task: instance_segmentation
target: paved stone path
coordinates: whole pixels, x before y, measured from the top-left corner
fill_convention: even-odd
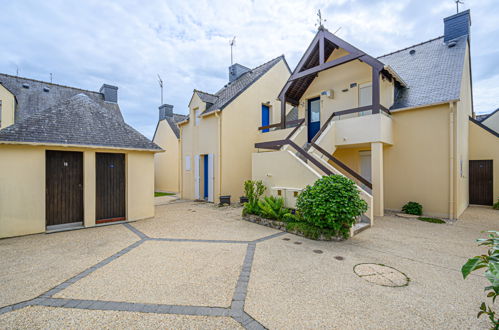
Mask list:
[[[128,223],[122,224],[141,239],[73,277],[63,282],[44,293],[33,299],[0,308],[0,315],[29,306],[44,306],[94,310],[104,310],[137,312],[163,314],[193,315],[200,316],[219,316],[230,317],[241,324],[245,329],[265,329],[265,327],[244,311],[247,292],[254,255],[257,244],[286,234],[285,231],[250,241],[226,240],[187,239],[171,238],[151,238]],[[233,294],[230,308],[216,307],[137,303],[97,300],[54,298],[53,296],[99,269],[141,245],[146,241],[185,242],[240,244],[247,244],[246,253],[237,283]]]

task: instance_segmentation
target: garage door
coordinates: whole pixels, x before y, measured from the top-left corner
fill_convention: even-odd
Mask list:
[[[117,153],[96,153],[96,223],[100,223],[123,220],[125,219],[125,155]]]
[[[83,224],[83,154],[79,152],[53,151],[46,151],[46,227],[61,226],[70,224],[79,225]]]

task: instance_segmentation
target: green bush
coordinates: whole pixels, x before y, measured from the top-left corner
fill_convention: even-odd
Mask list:
[[[288,231],[295,231],[301,233],[305,237],[316,240],[322,236],[326,239],[330,239],[333,237],[337,236],[335,231],[330,229],[322,229],[304,222],[289,222],[285,224]]]
[[[416,202],[414,202],[410,201],[402,207],[402,211],[407,214],[416,215],[422,215],[422,205]]]
[[[312,186],[307,186],[299,195],[297,199],[297,207],[304,221],[309,224],[318,228],[331,230],[334,236],[341,236],[345,238],[349,237],[350,229],[355,222],[357,217],[364,213],[367,209],[367,203],[360,198],[360,193],[353,181],[341,175],[332,175],[323,177],[315,182]]]
[[[245,195],[248,199],[248,203],[244,203],[243,214],[251,214],[260,215],[260,209],[258,205],[258,202],[266,189],[261,180],[257,181],[248,180],[244,182]]]
[[[487,239],[478,239],[479,245],[482,246],[487,246],[489,249],[487,253],[482,255],[471,258],[463,265],[461,270],[464,280],[472,272],[482,268],[486,269],[484,274],[490,283],[490,285],[484,288],[487,293],[487,297],[492,299],[492,304],[494,304],[496,299],[499,295],[499,231],[488,231],[489,234]],[[478,318],[482,315],[487,315],[491,323],[492,327],[491,329],[499,329],[499,318],[494,317],[496,314],[489,305],[488,307],[484,301],[480,306],[480,310],[477,316]]]
[[[281,197],[270,196],[258,201],[258,205],[260,213],[260,215],[266,218],[278,220],[283,220],[284,216],[290,212],[290,210],[284,207],[284,199]]]
[[[494,204],[493,205],[493,209],[499,210],[499,198],[498,201]]]

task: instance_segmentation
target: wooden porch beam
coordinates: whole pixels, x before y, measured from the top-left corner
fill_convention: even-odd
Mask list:
[[[309,75],[315,74],[320,72],[342,64],[352,61],[360,57],[362,55],[358,54],[350,54],[336,59],[332,61],[324,63],[314,67],[292,75],[289,79],[290,80],[287,80],[291,82]]]
[[[378,69],[374,67],[372,67],[372,114],[378,114],[380,111],[380,75],[381,69]]]
[[[280,98],[281,110],[281,129],[285,129],[286,127],[286,101],[284,96]]]
[[[321,31],[318,33],[320,34],[319,45],[319,64],[323,64],[325,61],[325,56],[324,33],[325,32]]]

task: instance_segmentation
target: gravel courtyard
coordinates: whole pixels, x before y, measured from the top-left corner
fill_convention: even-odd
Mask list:
[[[475,239],[482,236],[481,231],[499,228],[499,212],[489,209],[471,206],[455,224],[435,224],[391,216],[376,219],[375,226],[344,242],[317,242],[240,220],[241,208],[229,207],[219,208],[209,204],[180,201],[174,201],[168,204],[156,206],[156,218],[130,223],[51,234],[43,234],[0,240],[0,329],[37,328],[114,328],[281,329],[285,328],[382,329],[404,328],[419,329],[485,329],[488,325],[486,318],[476,320],[477,307],[484,300],[483,289],[487,282],[482,275],[473,275],[467,280],[462,279],[460,268],[467,258],[483,252],[475,243]],[[363,264],[379,264],[389,266],[382,267]]]

